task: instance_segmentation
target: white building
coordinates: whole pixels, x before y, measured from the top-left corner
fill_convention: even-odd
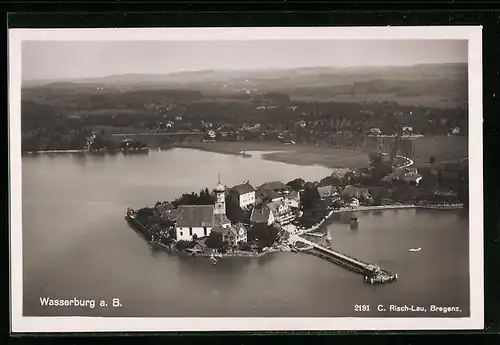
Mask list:
[[[194,235],[199,238],[209,236],[211,231],[214,226],[214,205],[181,205],[178,209],[176,225],[176,239],[179,240],[191,241]]]
[[[212,232],[219,232],[221,235],[222,241],[227,241],[230,247],[234,247],[241,242],[247,242],[247,230],[243,224],[237,224],[226,227],[217,226],[213,228]]]
[[[270,225],[274,224],[275,220],[274,216],[269,207],[265,206],[264,206],[260,208],[254,208],[252,211],[250,221],[253,224],[261,224],[261,223],[265,224]]]
[[[403,126],[402,129],[402,135],[413,135],[413,128],[410,126]]]
[[[333,198],[338,196],[337,188],[336,187],[331,185],[326,185],[328,186],[322,186],[317,188],[319,194],[321,199],[324,200],[329,198]]]
[[[284,200],[288,203],[289,207],[299,208],[300,206],[300,196],[299,192],[293,191],[291,191],[291,192],[287,194]]]
[[[234,186],[230,192],[231,197],[236,201],[241,208],[246,208],[251,205],[255,205],[255,188],[249,183],[247,182],[242,184]]]
[[[275,221],[281,225],[284,225],[289,223],[295,219],[295,215],[291,209],[288,203],[283,200],[284,201],[274,202],[268,203],[266,206],[270,209]]]
[[[352,198],[350,202],[349,206],[354,208],[355,207],[359,207],[359,200],[356,198]]]
[[[180,205],[177,211],[176,230],[176,240],[182,240],[189,241],[193,240],[193,236],[199,238],[209,236],[214,227],[221,227],[225,228],[232,225],[226,216],[225,188],[219,181],[215,189],[216,197],[215,205]]]

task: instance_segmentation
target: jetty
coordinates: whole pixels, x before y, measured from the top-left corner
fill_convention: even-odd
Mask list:
[[[397,274],[382,268],[377,265],[371,264],[349,256],[330,248],[327,248],[318,244],[305,239],[297,235],[293,234],[290,237],[290,241],[297,242],[301,242],[309,246],[311,248],[302,252],[311,254],[336,264],[349,270],[363,275],[365,282],[373,284],[376,283],[386,283],[395,281],[398,277]]]
[[[325,236],[326,234],[326,233],[310,232],[306,233],[304,235],[316,237],[320,238]]]

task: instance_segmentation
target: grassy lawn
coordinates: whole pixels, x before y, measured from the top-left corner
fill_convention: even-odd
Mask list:
[[[427,137],[415,140],[415,154],[414,159],[416,165],[423,166],[431,166],[430,161],[431,157],[435,158],[435,164],[445,163],[462,159],[468,156],[468,138],[464,136],[451,137],[443,136],[436,137]]]

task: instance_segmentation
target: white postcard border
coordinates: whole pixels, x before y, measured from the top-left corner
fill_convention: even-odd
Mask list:
[[[409,27],[342,27],[274,28],[147,28],[105,29],[9,29],[9,92],[10,206],[10,216],[11,332],[16,333],[47,332],[129,332],[232,331],[322,331],[349,330],[437,330],[484,329],[483,220],[482,101],[482,26],[447,26]],[[223,40],[230,41],[253,40],[303,40],[446,40],[453,39],[469,41],[468,61],[469,75],[469,164],[470,206],[469,226],[470,230],[469,252],[470,258],[470,317],[464,318],[294,318],[118,318],[96,317],[23,317],[22,312],[23,292],[22,249],[21,119],[20,115],[21,95],[21,42],[25,40],[52,41],[93,41],[97,40],[124,41],[184,41]]]

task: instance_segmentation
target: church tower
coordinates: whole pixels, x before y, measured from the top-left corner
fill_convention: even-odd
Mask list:
[[[214,210],[214,214],[217,215],[224,215],[224,217],[226,213],[225,192],[225,188],[220,181],[220,175],[219,173],[218,182],[215,189],[216,198]]]

